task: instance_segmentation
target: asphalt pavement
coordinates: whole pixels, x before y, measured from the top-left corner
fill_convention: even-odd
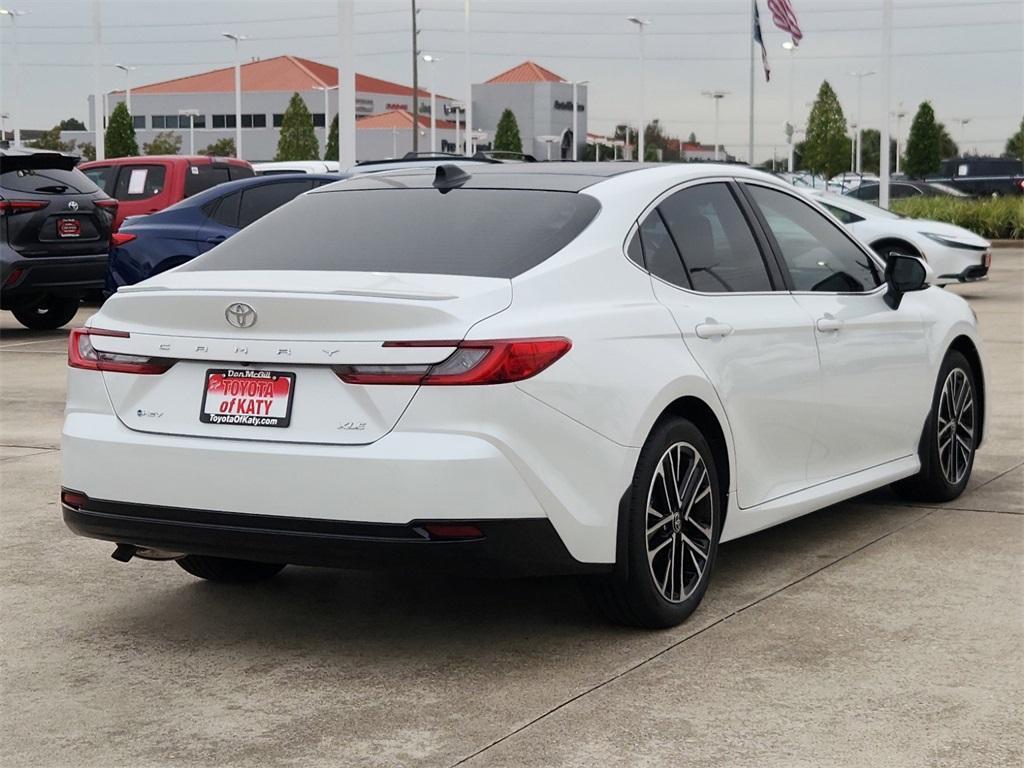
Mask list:
[[[270,582],[250,587],[201,583],[170,563],[112,561],[112,545],[75,537],[62,526],[59,508],[59,437],[64,399],[66,330],[49,333],[22,330],[7,312],[0,319],[0,765],[13,767],[296,766],[770,766],[1017,766],[1024,756],[1024,248],[997,250],[989,282],[950,288],[970,300],[980,319],[988,366],[989,428],[967,493],[948,505],[910,506],[883,489],[722,547],[714,579],[700,610],[677,629],[650,633],[610,626],[588,609],[569,579],[497,581],[291,568]]]

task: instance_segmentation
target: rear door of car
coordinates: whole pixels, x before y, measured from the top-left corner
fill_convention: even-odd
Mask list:
[[[663,198],[640,220],[639,235],[657,299],[670,310],[681,332],[681,340],[715,387],[726,413],[735,441],[739,505],[748,508],[807,487],[805,467],[812,445],[819,400],[819,366],[812,322],[785,289],[778,268],[750,227],[746,204],[728,179],[718,179],[686,185]]]

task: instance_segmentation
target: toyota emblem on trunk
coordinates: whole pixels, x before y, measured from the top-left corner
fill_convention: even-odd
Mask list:
[[[76,211],[80,208],[79,203],[76,201],[72,200],[67,203],[67,207],[69,210]]]
[[[239,328],[248,328],[254,325],[257,319],[257,314],[253,307],[245,303],[237,302],[228,306],[225,311],[225,317],[228,323],[233,326]]]

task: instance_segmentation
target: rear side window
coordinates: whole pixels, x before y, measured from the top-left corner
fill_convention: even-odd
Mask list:
[[[643,249],[644,260],[647,268],[652,274],[673,285],[688,287],[689,283],[677,249],[659,211],[655,209],[640,226],[640,238]]]
[[[117,168],[113,166],[103,166],[83,170],[82,173],[99,188],[109,195],[113,196]]]
[[[245,227],[288,202],[298,195],[311,189],[309,181],[291,181],[264,185],[244,190],[241,196],[241,202],[238,223],[238,227]]]
[[[90,194],[98,191],[97,185],[78,169],[67,170],[55,168],[22,168],[15,170],[4,170],[0,175],[0,187],[5,191],[38,194]]]
[[[122,201],[131,201],[147,199],[158,195],[164,191],[165,187],[166,168],[162,165],[124,165],[120,167],[113,196]]]
[[[230,180],[234,180],[244,178],[250,178],[256,175],[253,169],[249,166],[229,165],[228,168]]]
[[[454,189],[443,194],[434,189],[388,189],[371,191],[343,190],[311,193],[261,219],[209,253],[182,267],[187,270],[309,270],[372,271],[512,278],[543,262],[577,237],[594,218],[601,207],[595,199],[584,194],[530,190]]]
[[[242,195],[241,191],[224,196],[212,206],[211,218],[222,225],[234,228],[238,228],[239,207]]]
[[[184,197],[189,197],[224,182],[230,180],[227,166],[215,166],[211,164],[202,164],[200,165],[190,165],[187,170],[184,189]]]
[[[680,252],[694,290],[711,293],[734,292],[763,292],[772,290],[770,279],[758,245],[737,203],[727,185],[723,183],[709,183],[682,190],[665,200],[659,207]]]

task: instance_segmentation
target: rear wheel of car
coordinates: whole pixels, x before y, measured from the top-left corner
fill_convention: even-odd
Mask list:
[[[922,438],[921,456],[922,466],[919,474],[893,484],[894,490],[906,499],[935,502],[948,501],[959,496],[966,487],[972,470],[980,423],[976,384],[973,371],[966,358],[958,351],[952,350],[946,355],[936,383],[932,406]]]
[[[704,595],[715,561],[720,533],[721,501],[714,458],[707,442],[697,427],[687,419],[675,418],[658,423],[642,450],[628,496],[628,508],[626,517],[625,575],[619,574],[583,582],[589,599],[613,622],[646,628],[663,628],[678,625],[694,611]]]
[[[199,555],[186,555],[176,561],[181,568],[197,577],[216,582],[255,582],[273,577],[283,569],[286,565]]]
[[[72,320],[79,309],[80,301],[79,297],[61,297],[47,296],[35,305],[28,307],[22,307],[12,310],[13,315],[21,324],[30,329],[37,330],[51,330],[59,328]]]

